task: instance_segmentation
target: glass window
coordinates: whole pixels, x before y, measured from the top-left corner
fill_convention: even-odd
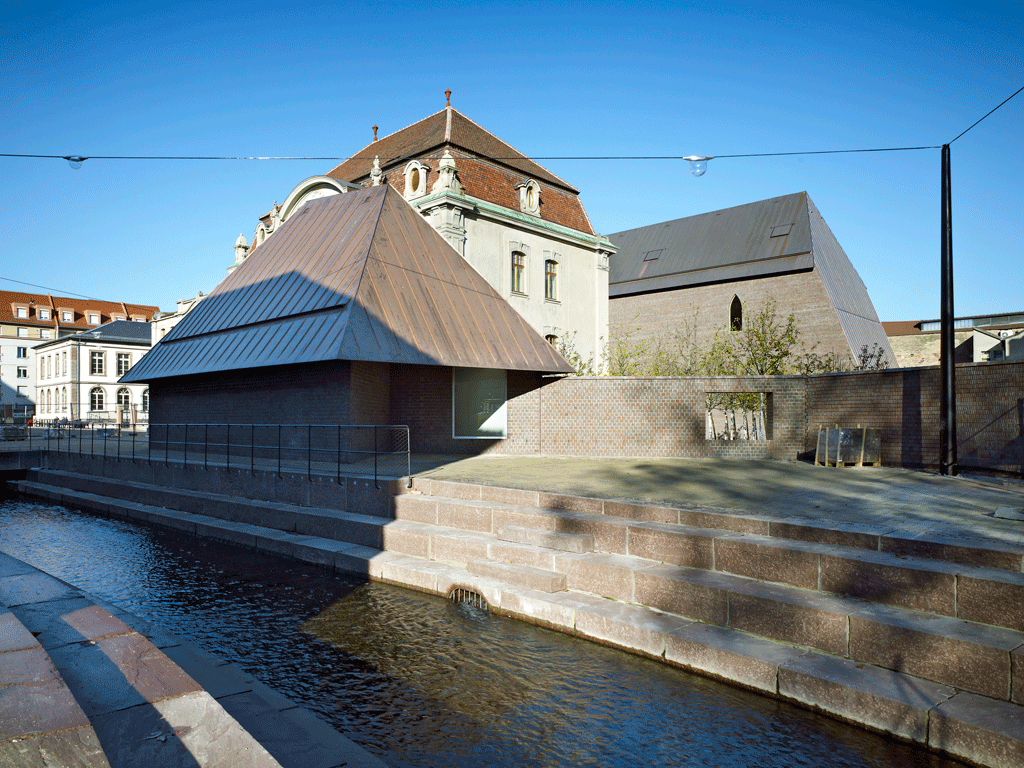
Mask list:
[[[550,334],[545,336],[546,341],[553,346],[557,346],[558,339],[557,335]]]
[[[67,375],[67,353],[65,350],[62,354],[62,375]]]
[[[15,313],[15,317],[20,318],[28,318],[28,307],[16,307]]]
[[[149,390],[147,389],[143,391],[142,400],[142,412],[149,412]]]
[[[67,409],[67,389],[63,387],[61,395],[61,411],[66,413]]]
[[[20,366],[17,369],[17,378],[28,378],[28,368]]]
[[[129,408],[131,404],[131,395],[128,388],[123,387],[118,389],[117,394],[117,403],[120,408]]]
[[[61,315],[61,320],[64,322],[74,322],[74,313],[71,311],[63,311]]]
[[[22,359],[26,359],[28,356],[27,352],[28,348],[26,347],[17,347],[17,358]]]
[[[545,298],[553,300],[558,299],[557,286],[557,273],[558,265],[556,261],[552,260],[545,260]]]
[[[93,351],[90,356],[91,362],[90,370],[92,375],[104,375],[104,353],[99,351]]]
[[[47,339],[51,338],[51,331],[48,329],[42,329],[40,333],[41,337],[42,338]]]
[[[17,332],[17,336],[22,338],[26,338],[29,336],[27,328],[18,327]]]
[[[512,253],[511,272],[511,290],[515,293],[525,293],[525,254],[517,251]]]
[[[485,438],[498,439],[506,437],[506,370],[465,368],[453,368],[453,438]]]
[[[46,356],[47,372],[47,378],[52,378],[53,373],[52,368],[53,368],[52,363],[52,356]]]
[[[41,358],[39,360],[39,378],[41,379],[45,378],[45,360]]]
[[[50,320],[50,309],[38,309],[39,320]]]
[[[89,318],[89,323],[97,326],[100,322],[100,315],[95,313],[90,313]]]
[[[131,364],[131,357],[130,353],[117,353],[117,374],[119,377],[127,373]]]
[[[104,393],[103,389],[99,387],[95,387],[90,392],[90,411],[100,411],[104,410]]]

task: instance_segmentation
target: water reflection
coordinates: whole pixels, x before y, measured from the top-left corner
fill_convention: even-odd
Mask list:
[[[409,590],[334,576],[298,563],[157,528],[106,519],[57,507],[17,501],[0,504],[0,549],[67,580],[229,660],[323,717],[395,766],[727,766],[925,766],[943,768],[960,765],[786,705],[604,647]]]

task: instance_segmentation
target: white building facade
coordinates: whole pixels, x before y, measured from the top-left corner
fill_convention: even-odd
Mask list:
[[[36,379],[35,394],[37,422],[58,419],[99,424],[134,424],[148,421],[148,387],[136,384],[120,384],[118,380],[151,348],[151,331],[149,322],[113,321],[95,329],[38,345],[35,351]]]

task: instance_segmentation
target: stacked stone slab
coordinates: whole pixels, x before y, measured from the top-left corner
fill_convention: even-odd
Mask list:
[[[86,475],[38,470],[18,489],[109,514],[146,520],[446,596],[458,588],[483,595],[491,609],[654,658],[791,701],[985,766],[1024,765],[1024,549],[997,543],[970,543],[852,525],[818,524],[705,508],[655,506],[417,478],[411,492],[394,496],[391,516],[379,516],[154,488],[165,509],[124,499],[145,497],[146,487]]]

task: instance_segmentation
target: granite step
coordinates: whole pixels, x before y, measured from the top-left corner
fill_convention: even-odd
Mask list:
[[[13,766],[58,765],[79,768],[109,768],[109,763],[94,729],[47,653],[33,634],[7,608],[0,608],[0,764]]]
[[[546,531],[539,531],[531,528],[518,526],[500,526],[496,532],[496,538],[503,541],[525,544],[542,548],[568,552],[583,553],[594,551],[594,541],[593,536],[586,534],[571,534]]]
[[[467,565],[467,572],[473,575],[496,579],[508,584],[547,593],[561,592],[566,590],[566,575],[561,573],[517,564],[496,562],[488,560],[472,560]]]

